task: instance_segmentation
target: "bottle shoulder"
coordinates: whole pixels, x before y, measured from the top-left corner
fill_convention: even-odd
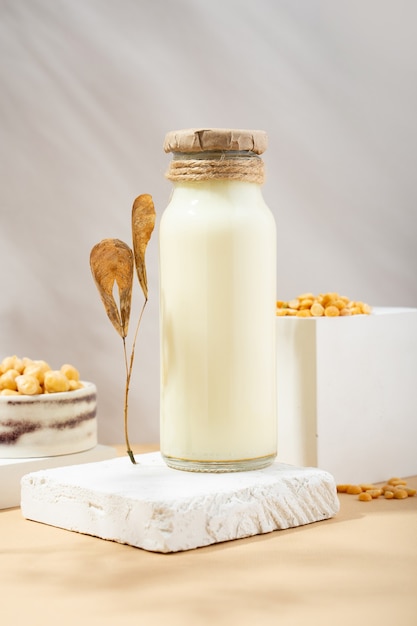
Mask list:
[[[198,212],[209,211],[214,212],[218,211],[227,212],[232,212],[238,210],[244,211],[269,210],[263,196],[261,186],[256,184],[239,181],[205,181],[198,183],[183,183],[175,185],[169,202],[166,211],[185,212]]]

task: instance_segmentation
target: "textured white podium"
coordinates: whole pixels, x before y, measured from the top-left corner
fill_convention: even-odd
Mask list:
[[[334,517],[340,508],[333,476],[317,468],[298,468],[276,462],[266,469],[256,471],[220,474],[191,473],[171,469],[166,466],[158,452],[136,456],[137,465],[133,465],[127,457],[78,466],[41,471],[29,474],[22,478],[21,502],[22,514],[28,519],[157,552],[175,552],[302,525]]]

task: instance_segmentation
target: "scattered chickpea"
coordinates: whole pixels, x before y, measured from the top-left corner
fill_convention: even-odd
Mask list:
[[[49,393],[64,392],[69,391],[70,386],[69,381],[65,375],[61,372],[56,370],[52,370],[45,373],[44,386],[45,392]]]
[[[366,490],[366,494],[367,493],[374,499],[378,498],[381,494],[382,496],[382,489],[379,489],[378,488],[374,489]]]
[[[17,376],[19,376],[19,372],[14,369],[9,369],[3,373],[0,377],[0,389],[4,389],[17,390],[16,382],[15,381]]]
[[[80,376],[78,371],[75,367],[70,364],[65,364],[61,366],[60,371],[65,375],[67,379],[72,380],[78,381]]]
[[[386,484],[381,487],[383,493],[385,493],[387,491],[394,491],[394,487],[391,485]]]
[[[315,317],[319,317],[324,315],[324,307],[318,302],[314,302],[310,310],[311,314]]]
[[[394,492],[394,498],[397,499],[403,499],[408,497],[408,494],[406,490],[404,489],[396,489]]]
[[[288,303],[288,307],[292,309],[298,309],[300,304],[299,299],[297,298],[294,299],[289,301]]]
[[[339,316],[339,309],[334,305],[328,305],[324,310],[324,315],[327,317],[335,317]]]
[[[71,391],[79,389],[83,387],[83,385],[81,381],[77,380],[69,379],[69,390]]]
[[[16,377],[16,383],[17,389],[21,395],[39,395],[42,391],[41,386],[37,377],[32,375],[27,374],[23,374]]]
[[[47,362],[43,360],[33,360],[26,358],[25,361],[25,367],[23,371],[24,374],[31,374],[35,375],[38,379],[42,386],[44,382],[44,376],[46,372],[51,370],[51,368]]]
[[[391,485],[396,486],[400,485],[404,485],[408,484],[403,480],[398,478],[392,478],[388,480],[388,484]]]
[[[358,485],[348,485],[346,492],[347,494],[356,495],[362,493],[362,488]]]
[[[400,478],[390,478],[384,486],[380,487],[376,487],[375,485],[367,483],[357,484],[338,484],[336,487],[338,493],[344,493],[352,495],[358,495],[358,499],[361,501],[368,501],[379,498],[379,496],[383,495],[385,499],[404,499],[408,497],[416,496],[417,490],[413,488],[407,487],[407,481]]]
[[[346,493],[347,489],[349,485],[347,484],[338,484],[337,487],[337,492],[340,493]]]
[[[333,306],[335,306],[339,311],[343,310],[346,306],[346,305],[345,301],[339,298],[338,298],[333,302]]]
[[[361,492],[358,497],[359,500],[362,501],[370,501],[373,499],[371,494],[369,492],[365,491],[366,492]]]
[[[20,374],[23,370],[24,365],[21,359],[15,355],[4,358],[0,365],[0,373],[4,373],[9,370],[16,370]]]

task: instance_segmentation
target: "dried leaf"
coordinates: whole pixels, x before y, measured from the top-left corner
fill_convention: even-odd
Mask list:
[[[119,239],[104,239],[93,247],[90,254],[90,265],[93,277],[108,316],[119,335],[123,338],[127,337],[131,305],[133,274],[133,253],[129,246]],[[120,311],[113,296],[115,281],[118,287],[120,306]]]
[[[133,246],[135,262],[138,277],[145,299],[148,300],[147,275],[145,261],[145,254],[147,245],[153,232],[155,221],[155,211],[152,196],[148,194],[142,194],[135,199],[132,209],[132,228]]]

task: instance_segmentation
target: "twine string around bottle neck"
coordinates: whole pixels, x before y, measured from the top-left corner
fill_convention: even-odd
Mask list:
[[[174,158],[171,162],[165,177],[173,182],[192,182],[214,180],[229,180],[240,181],[263,184],[265,179],[264,163],[262,159],[256,156],[249,156],[228,158],[226,153],[225,157],[213,159],[209,158],[198,159],[186,158],[188,159]]]

